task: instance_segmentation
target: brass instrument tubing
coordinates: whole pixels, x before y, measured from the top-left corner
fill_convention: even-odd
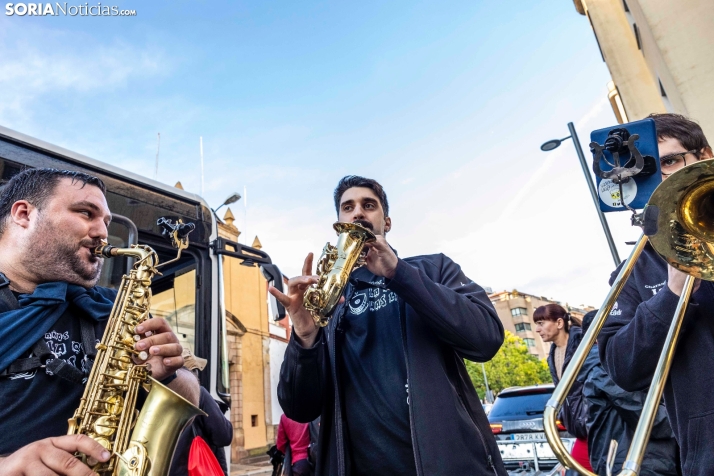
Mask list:
[[[648,442],[652,427],[672,363],[688,302],[695,280],[693,276],[687,275],[682,292],[659,359],[635,433],[622,470],[618,476],[638,476],[646,446]]]
[[[636,262],[648,239],[643,234],[637,242],[625,264],[621,269],[603,304],[594,319],[588,331],[583,337],[568,366],[564,371],[560,381],[546,405],[543,418],[544,431],[549,444],[555,455],[564,466],[577,471],[581,474],[587,476],[598,476],[583,467],[570,455],[560,438],[556,423],[557,415],[569,392],[576,379],[579,372],[620,293],[632,271]]]

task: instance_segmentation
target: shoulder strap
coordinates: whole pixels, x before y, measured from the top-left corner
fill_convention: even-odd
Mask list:
[[[93,365],[96,354],[94,326],[87,318],[80,318],[80,324],[82,339],[82,343],[84,351],[85,369],[88,373]],[[48,372],[61,378],[77,384],[82,384],[86,376],[85,373],[78,369],[74,366],[60,359],[55,358],[48,363],[46,367]],[[44,340],[40,339],[40,342],[46,347]]]
[[[15,296],[10,289],[9,286],[10,283],[7,277],[2,273],[0,273],[0,312],[4,312],[17,309],[20,307],[18,302]]]

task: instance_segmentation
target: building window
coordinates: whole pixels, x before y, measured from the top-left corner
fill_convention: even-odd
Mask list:
[[[519,308],[515,308],[511,309],[511,312],[512,316],[528,315],[527,314],[527,309],[525,308],[517,307]]]
[[[528,347],[535,347],[535,340],[531,338],[525,338],[524,341]]]
[[[515,330],[518,332],[529,331],[531,330],[531,326],[530,323],[519,323],[515,324]]]
[[[257,427],[258,425],[258,415],[251,415],[251,426],[253,427]]]
[[[662,84],[661,80],[658,79],[661,95],[661,96],[666,98],[667,96],[666,92]]]
[[[630,11],[628,6],[625,0],[623,0],[623,4],[625,12],[629,12]]]
[[[641,42],[640,33],[638,28],[636,24],[633,23],[633,27],[636,40],[637,46],[639,50],[642,50],[642,46]]]

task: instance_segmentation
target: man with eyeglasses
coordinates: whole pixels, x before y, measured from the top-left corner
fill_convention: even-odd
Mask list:
[[[626,391],[639,391],[649,387],[687,275],[668,265],[649,244],[644,249],[610,314],[598,339],[600,359],[613,381]],[[707,448],[714,439],[714,399],[711,394],[714,387],[714,282],[697,280],[684,320],[683,328],[664,392],[664,399],[669,419],[680,449],[680,458],[683,476],[714,475],[714,453]],[[675,114],[653,114],[657,132],[661,167],[663,180],[678,170],[695,162],[713,158],[712,150],[700,126],[683,116]],[[611,275],[611,285],[619,271],[621,266]]]

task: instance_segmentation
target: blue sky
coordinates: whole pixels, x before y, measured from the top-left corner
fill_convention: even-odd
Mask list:
[[[162,133],[158,180],[172,185],[180,179],[186,189],[200,194],[199,136],[203,136],[205,164],[205,198],[216,207],[233,191],[248,191],[247,210],[241,201],[231,207],[249,244],[257,234],[268,252],[288,276],[298,272],[304,255],[334,240],[332,190],[341,176],[356,173],[378,179],[388,192],[394,226],[387,238],[402,256],[442,252],[457,260],[472,279],[495,290],[514,289],[577,304],[599,305],[605,295],[612,261],[571,143],[547,154],[538,149],[544,140],[568,136],[567,123],[573,120],[585,145],[592,130],[616,123],[606,98],[609,76],[586,18],[577,14],[570,0],[535,2],[390,2],[140,1],[104,3],[138,11],[136,17],[0,17],[0,125],[153,178],[157,133]],[[623,242],[637,236],[622,215],[610,219],[623,259],[629,250]]]

